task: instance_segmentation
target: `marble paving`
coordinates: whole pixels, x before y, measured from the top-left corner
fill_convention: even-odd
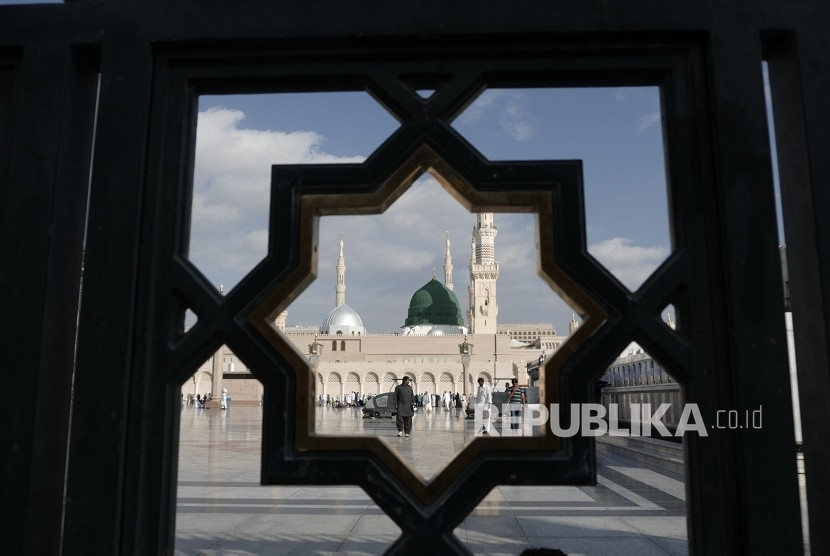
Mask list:
[[[181,420],[175,554],[180,555],[381,554],[399,537],[400,530],[358,486],[259,486],[260,445],[262,412],[259,407],[232,406],[227,411],[183,408]],[[684,484],[682,476],[616,456],[598,456],[598,485],[586,487],[529,487],[501,486],[492,490],[454,532],[474,555],[515,555],[527,548],[557,548],[570,555],[676,555],[688,553]],[[443,467],[461,446],[473,438],[472,423],[442,409],[414,417],[412,438],[397,438],[393,419],[363,419],[359,410],[319,408],[315,425],[321,434],[370,434],[384,436],[422,476],[430,477]]]

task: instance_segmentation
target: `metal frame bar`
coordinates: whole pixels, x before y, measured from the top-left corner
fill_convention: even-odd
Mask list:
[[[172,400],[172,382],[225,341],[253,367],[275,369],[265,380],[269,408],[294,405],[295,369],[245,319],[300,260],[298,228],[283,219],[272,231],[292,246],[244,281],[243,295],[220,298],[205,288],[191,288],[201,278],[185,260],[159,256],[156,245],[161,237],[183,242],[188,217],[166,212],[187,202],[187,160],[192,139],[185,129],[171,136],[155,120],[162,111],[182,125],[192,121],[194,107],[168,105],[176,83],[157,71],[168,49],[211,54],[204,65],[241,67],[271,51],[270,67],[294,68],[285,88],[320,89],[368,86],[359,75],[373,74],[380,100],[398,115],[412,113],[412,103],[393,91],[395,75],[451,74],[494,86],[500,77],[482,70],[496,61],[516,65],[504,83],[537,83],[539,61],[555,59],[591,73],[554,68],[580,83],[643,78],[632,61],[661,55],[668,64],[651,76],[663,86],[671,183],[670,199],[675,253],[638,292],[627,293],[584,253],[584,242],[565,245],[551,260],[586,291],[609,316],[562,364],[558,395],[576,401],[589,396],[584,384],[633,338],[678,374],[688,398],[707,412],[721,407],[753,409],[762,403],[771,423],[762,436],[731,431],[688,442],[690,544],[694,553],[798,552],[800,533],[777,258],[771,179],[760,75],[760,59],[769,59],[779,147],[801,391],[813,551],[830,551],[829,535],[817,522],[830,498],[822,470],[830,460],[824,437],[830,417],[828,270],[830,235],[821,215],[827,212],[828,153],[828,43],[822,23],[830,20],[830,7],[819,0],[786,6],[772,0],[671,5],[659,1],[566,5],[533,0],[516,5],[492,2],[472,11],[462,3],[427,0],[417,6],[352,5],[326,0],[312,6],[284,6],[257,0],[238,5],[183,0],[170,4],[76,1],[65,5],[0,7],[1,101],[13,108],[1,116],[0,195],[0,297],[17,322],[0,337],[5,352],[20,354],[19,372],[9,372],[13,401],[0,410],[9,426],[2,436],[4,540],[21,551],[59,547],[64,551],[155,553],[172,550],[170,486],[175,478],[175,414],[156,408],[159,391]],[[406,551],[416,534],[429,526],[435,545],[461,551],[450,530],[494,483],[479,474],[482,468],[506,475],[512,458],[483,453],[452,489],[469,503],[434,513],[404,491],[377,490],[350,471],[332,477],[321,460],[316,481],[363,483],[369,492],[389,494],[403,510],[403,537],[390,551]],[[97,70],[101,80],[76,365],[73,302],[80,276],[87,166],[93,154],[90,130],[73,133],[93,116],[90,100]],[[528,457],[528,470],[516,482],[540,482],[552,467],[566,481],[571,469],[590,469],[592,447],[577,438],[559,467],[544,456]],[[156,313],[165,303],[196,308],[209,331],[177,335],[177,318]],[[294,433],[282,423],[264,422],[266,442],[293,445]],[[681,319],[677,335],[659,327],[659,310],[674,302]],[[418,138],[404,131],[390,141],[403,151]],[[601,78],[602,57],[610,52],[619,56]],[[175,259],[169,283],[162,285],[159,272]],[[460,154],[439,150],[442,159],[462,161]],[[250,79],[271,90],[277,82]],[[377,477],[392,477],[379,465]],[[165,175],[172,160],[176,175]]]

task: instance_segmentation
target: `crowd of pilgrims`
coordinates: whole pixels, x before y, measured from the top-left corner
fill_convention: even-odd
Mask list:
[[[182,405],[186,405],[188,406],[192,405],[197,408],[204,407],[204,404],[212,399],[212,393],[207,393],[203,395],[197,394],[196,395],[190,394],[182,394]]]
[[[446,410],[453,408],[462,408],[466,406],[466,398],[463,394],[446,391],[442,394],[431,394],[427,392],[415,395],[417,402],[417,406],[424,408],[428,411],[432,408],[442,407]],[[318,406],[335,407],[360,407],[365,405],[366,401],[372,398],[372,394],[360,394],[357,392],[348,392],[350,393],[331,395],[319,395],[317,400]]]

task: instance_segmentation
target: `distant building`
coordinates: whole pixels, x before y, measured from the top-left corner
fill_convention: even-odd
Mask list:
[[[500,335],[505,335],[514,341],[513,345],[518,347],[517,343],[523,344],[529,347],[534,347],[545,351],[549,353],[557,349],[561,344],[563,337],[557,334],[557,331],[551,323],[511,323],[507,324],[497,324],[497,333]]]
[[[498,324],[497,282],[500,264],[495,260],[495,237],[497,232],[492,213],[477,214],[477,225],[473,228],[471,249],[468,324],[464,319],[452,282],[452,263],[449,248],[449,235],[444,262],[444,284],[434,276],[413,294],[399,334],[369,334],[358,312],[346,304],[345,262],[343,236],[336,265],[335,306],[323,319],[321,327],[287,325],[287,313],[283,312],[275,321],[275,325],[295,348],[309,359],[315,374],[315,396],[336,396],[351,392],[374,394],[391,390],[403,376],[410,376],[415,393],[474,392],[478,377],[497,387],[514,376],[524,383],[528,381],[526,363],[549,356],[568,338],[558,335],[551,323],[519,324]],[[184,394],[214,392],[214,397],[225,387],[233,403],[261,401],[262,386],[235,355],[225,345],[206,362],[182,388]],[[465,386],[458,346],[466,339],[473,345]],[[322,348],[318,356],[312,356],[310,346],[316,342]]]
[[[660,420],[671,430],[678,425],[683,408],[683,403],[681,386],[660,363],[647,353],[636,343],[632,343],[626,349],[607,369],[600,379],[597,402],[601,402],[607,408],[609,404],[617,404],[620,423],[629,423],[632,419],[640,421],[640,416],[631,414],[631,404],[650,404],[652,415],[662,403],[671,405]],[[671,326],[672,321],[670,315],[667,319],[667,325]]]

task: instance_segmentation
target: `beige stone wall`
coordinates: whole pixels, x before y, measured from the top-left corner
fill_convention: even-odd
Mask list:
[[[361,394],[374,394],[391,391],[405,374],[413,378],[413,387],[417,393],[441,393],[446,390],[459,393],[464,391],[459,345],[464,341],[465,335],[423,336],[405,336],[390,334],[373,334],[362,336],[289,334],[285,337],[305,359],[309,357],[308,346],[316,340],[324,346],[315,371],[315,397],[320,394],[336,395],[355,391]],[[468,369],[467,394],[474,392],[478,377],[482,375],[487,383],[501,385],[515,375],[523,384],[527,379],[525,364],[538,359],[544,349],[512,349],[510,339],[506,334],[470,334],[466,339],[474,345]],[[221,395],[221,388],[226,388],[234,403],[259,403],[263,392],[261,383],[253,379],[222,380],[219,388],[212,383],[214,360],[223,373],[242,374],[250,372],[243,362],[224,345],[218,352],[201,366],[194,376],[182,385],[182,393],[189,394],[212,392],[215,399]],[[566,338],[557,337],[559,344]]]
[[[246,405],[257,404],[261,402],[264,391],[262,383],[255,379],[241,379],[227,380],[223,380],[223,387],[227,389],[227,395],[231,400],[230,404]],[[219,399],[215,394],[213,399]]]
[[[416,393],[449,391],[464,392],[459,346],[465,339],[465,335],[423,336],[409,336],[372,334],[359,337],[316,336],[324,348],[316,368],[317,394],[332,395],[355,391],[362,394],[390,391],[405,374],[412,377]],[[493,334],[474,334],[466,337],[474,346],[468,370],[467,392],[472,394],[478,377],[483,376],[487,382],[492,384],[496,378],[503,381],[517,375],[524,382],[525,363],[539,358],[542,349],[511,349],[509,336]],[[302,353],[307,356],[309,346],[316,338],[312,335],[299,335],[289,334],[288,339]],[[344,341],[346,350],[342,350]]]

